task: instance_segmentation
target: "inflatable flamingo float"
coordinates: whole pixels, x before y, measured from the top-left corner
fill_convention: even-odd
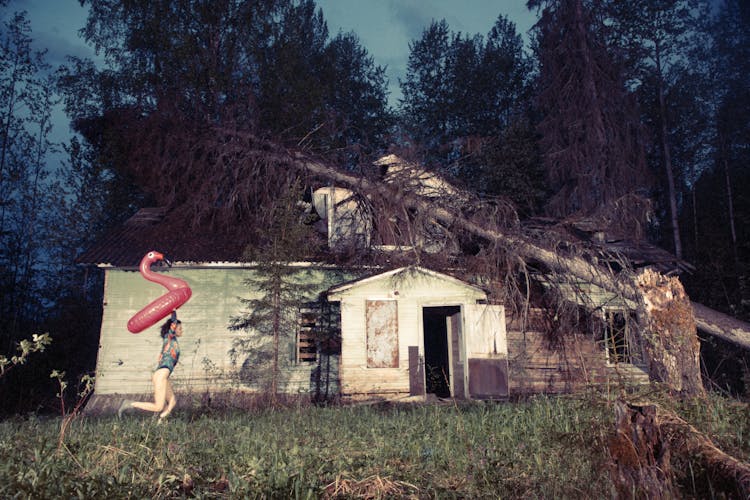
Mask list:
[[[151,264],[160,260],[164,260],[170,265],[161,253],[152,250],[142,258],[140,265],[140,273],[145,279],[162,285],[167,288],[168,292],[150,303],[133,316],[127,323],[128,330],[132,333],[139,333],[169,315],[186,302],[193,294],[187,283],[183,280],[152,272],[150,268]]]

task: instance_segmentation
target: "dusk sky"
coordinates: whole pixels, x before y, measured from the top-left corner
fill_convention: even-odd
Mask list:
[[[536,20],[536,14],[525,7],[525,0],[317,0],[317,4],[323,11],[332,38],[340,31],[356,33],[377,64],[387,68],[391,104],[395,106],[400,95],[399,78],[404,78],[409,52],[409,43],[420,37],[423,30],[434,20],[445,19],[452,31],[467,34],[487,34],[500,14],[507,15],[516,25],[517,31],[524,36]],[[47,60],[54,68],[65,62],[65,56],[93,57],[95,52],[78,37],[78,30],[84,25],[87,10],[81,6],[78,0],[11,0],[8,12],[23,10],[28,11],[35,46],[39,49],[47,49]],[[55,115],[55,127],[53,140],[64,140],[68,134],[66,119],[59,110]]]
[[[432,20],[445,19],[452,31],[473,35],[478,33],[486,36],[499,14],[505,14],[516,24],[518,32],[524,35],[536,20],[536,15],[525,7],[525,0],[317,0],[317,5],[322,8],[332,38],[340,31],[354,31],[373,57],[376,64],[387,67],[392,93],[398,93],[398,79],[404,77],[409,50],[409,42],[417,39]],[[76,34],[85,22],[86,11],[77,0],[11,0],[10,10],[27,10],[32,23],[33,35],[37,46],[47,48],[49,62],[54,66],[64,63],[65,55],[92,56],[93,52]]]

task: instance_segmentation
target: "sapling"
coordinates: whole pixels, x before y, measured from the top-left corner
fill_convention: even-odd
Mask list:
[[[56,395],[60,401],[61,419],[57,450],[60,451],[64,444],[65,433],[72,422],[80,414],[80,410],[90,394],[93,393],[95,377],[88,374],[83,375],[80,380],[76,403],[71,411],[66,411],[65,400],[64,394],[68,384],[66,380],[64,371],[53,370],[49,377],[57,379],[59,386],[59,391]]]

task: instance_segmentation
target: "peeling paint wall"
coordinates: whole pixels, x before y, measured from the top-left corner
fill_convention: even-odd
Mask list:
[[[229,353],[235,339],[249,333],[229,330],[230,318],[241,313],[244,307],[239,298],[258,298],[259,294],[253,295],[243,281],[254,273],[253,269],[233,268],[210,268],[196,269],[175,268],[164,273],[186,280],[193,291],[192,297],[177,313],[184,326],[184,335],[180,338],[181,356],[172,378],[175,389],[182,392],[202,393],[206,390],[253,389],[238,378],[243,362],[242,358],[234,365]],[[123,394],[146,393],[151,391],[151,375],[156,363],[162,342],[159,332],[161,322],[137,334],[131,334],[126,328],[127,320],[145,305],[166,292],[163,287],[145,280],[138,272],[107,269],[104,296],[104,307],[97,364],[96,394]],[[309,392],[311,371],[316,367],[314,363],[293,363],[295,331],[287,331],[282,341],[280,356],[282,363],[281,391],[293,393]],[[301,280],[315,284],[315,290],[310,292],[309,300],[314,300],[319,293],[351,276],[335,271],[317,269],[312,271],[306,270]],[[337,370],[338,358],[333,358],[333,369]]]
[[[366,305],[367,364],[367,368],[397,368],[399,364],[398,325],[398,313],[397,300],[367,300]]]

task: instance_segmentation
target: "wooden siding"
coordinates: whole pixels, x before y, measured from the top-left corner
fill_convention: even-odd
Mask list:
[[[511,394],[572,392],[591,384],[600,384],[608,382],[635,383],[644,383],[648,381],[648,375],[640,368],[630,364],[608,365],[602,346],[595,342],[591,335],[583,333],[571,333],[566,335],[554,346],[550,344],[546,331],[548,327],[541,309],[533,309],[525,320],[518,317],[509,317],[507,328],[509,371],[509,389]]]
[[[235,339],[249,334],[229,330],[230,319],[244,311],[239,298],[255,298],[243,282],[256,271],[244,268],[206,268],[200,269],[174,268],[166,274],[186,280],[193,291],[193,296],[178,312],[179,319],[183,321],[185,334],[180,338],[181,356],[172,378],[176,391],[199,393],[209,390],[255,389],[239,381],[238,375],[243,359],[233,366],[230,354]],[[161,345],[158,323],[138,334],[132,334],[125,329],[128,319],[145,305],[165,292],[163,287],[145,280],[138,272],[108,268],[105,273],[104,307],[97,364],[97,372],[95,392],[99,394],[123,394],[146,393],[151,392],[151,377]],[[314,363],[294,363],[294,332],[290,330],[282,341],[280,355],[282,363],[281,390],[287,392],[308,392]],[[318,269],[304,269],[298,274],[300,281],[317,285],[308,300],[313,300],[322,291],[350,276],[342,277],[341,273]]]

